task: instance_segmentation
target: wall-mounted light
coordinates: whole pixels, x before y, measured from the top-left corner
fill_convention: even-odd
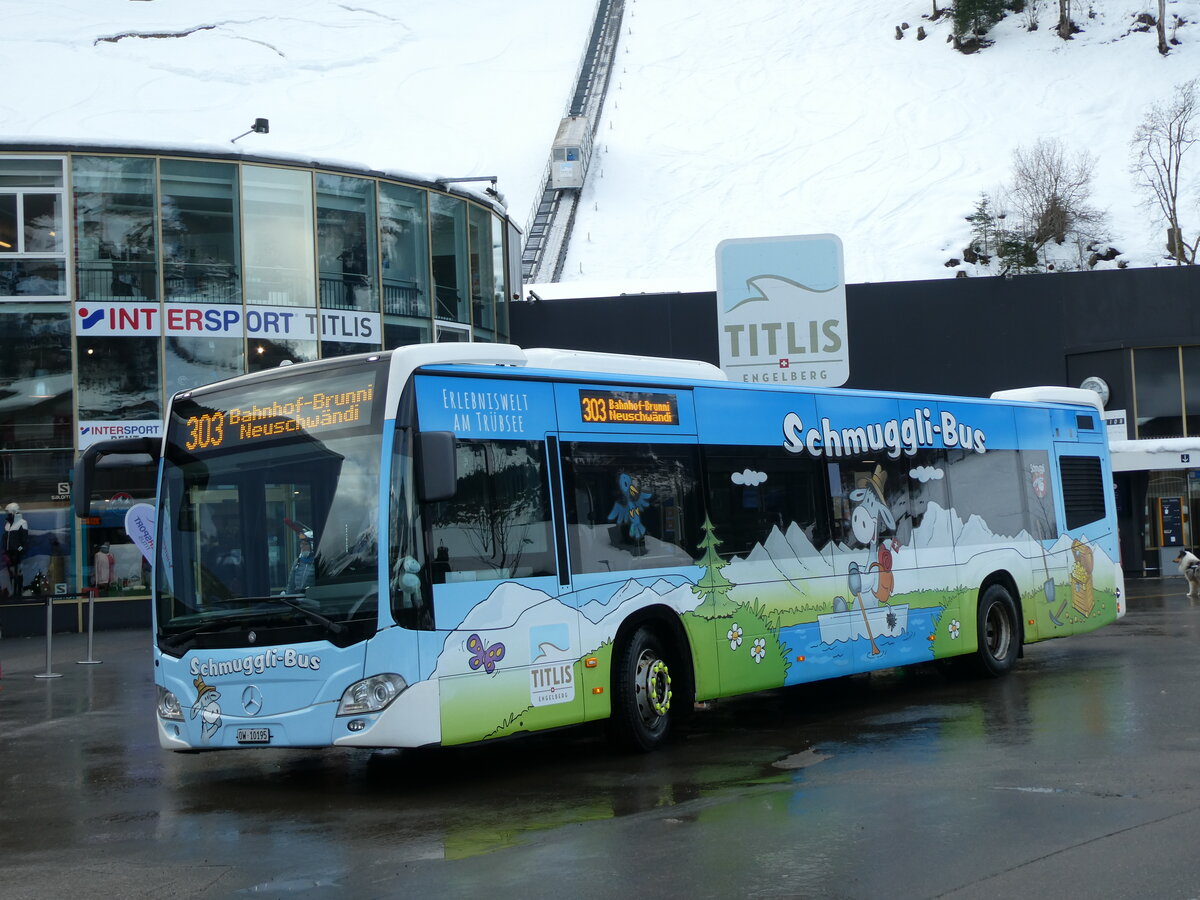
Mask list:
[[[266,118],[256,118],[254,122],[249,130],[231,139],[231,144],[242,138],[252,133],[261,134],[269,133],[269,120]]]

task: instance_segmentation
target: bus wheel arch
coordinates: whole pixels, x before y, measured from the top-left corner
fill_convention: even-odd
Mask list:
[[[666,741],[672,728],[692,707],[694,696],[694,674],[689,642],[677,614],[666,607],[649,607],[638,612],[622,623],[613,641],[613,661],[610,690],[612,701],[610,729],[616,743],[628,749],[645,752],[656,749]]]
[[[1008,673],[1014,666],[1023,649],[1023,622],[1018,591],[1012,577],[1006,572],[997,572],[985,579],[979,590],[976,614],[976,623],[978,646],[972,662],[977,673],[986,677],[1000,677]]]

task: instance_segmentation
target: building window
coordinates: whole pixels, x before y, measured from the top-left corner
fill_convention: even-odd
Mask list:
[[[76,156],[72,163],[72,187],[75,221],[75,249],[77,280],[77,301],[95,301],[158,300],[155,208],[155,164],[152,159],[136,158]]]
[[[389,347],[429,341],[431,337],[431,315],[429,281],[429,242],[427,208],[427,192],[413,188],[381,182],[379,190],[380,228],[385,345]]]
[[[495,341],[495,304],[492,242],[491,237],[491,216],[482,207],[470,206],[468,210],[469,262],[469,271],[472,317],[475,340]]]
[[[71,467],[73,463],[72,436],[71,313],[66,303],[53,304],[11,302],[0,304],[0,329],[11,352],[0,354],[0,385],[4,386],[0,411],[0,504],[18,503],[29,528],[21,551],[0,559],[0,600],[46,591],[73,582],[73,516],[69,508]]]
[[[320,284],[320,303],[323,308],[352,309],[378,312],[377,247],[375,220],[375,182],[364,179],[318,173],[316,181],[317,213],[317,247]]]
[[[93,424],[109,424],[162,419],[161,380],[159,360],[160,338],[156,336],[94,336],[84,335],[77,338],[78,400],[80,429]]]
[[[0,298],[41,299],[64,299],[67,291],[63,191],[63,161],[55,158],[0,158]]]
[[[436,304],[435,313],[436,318],[469,324],[469,301],[468,297],[466,203],[461,199],[434,193],[430,197],[430,211],[433,279],[435,287]]]
[[[1200,347],[1183,347],[1181,351],[1182,357],[1186,435],[1191,436],[1200,435]]]
[[[493,214],[491,235],[492,245],[492,261],[493,283],[492,287],[494,298],[496,322],[496,341],[508,341],[509,333],[505,258],[505,248],[504,244],[505,226],[504,220]]]
[[[247,343],[246,363],[248,372],[252,372],[275,368],[282,364],[310,361],[317,359],[317,342],[313,340],[269,338],[254,336]]]
[[[317,252],[321,317],[321,357],[327,357],[379,350],[383,338],[379,315],[379,263],[376,212],[375,182],[367,179],[317,173],[316,180],[317,223]]]
[[[3,465],[5,497],[16,487],[8,482],[14,473],[9,451],[36,451],[49,448],[71,448],[73,444],[71,430],[71,315],[66,305],[7,303],[0,305],[0,328],[9,347],[20,351],[0,354],[0,382],[4,387],[3,402],[0,406],[0,452],[8,461]]]
[[[1183,437],[1182,396],[1179,347],[1162,348],[1140,349],[1134,351],[1134,373],[1137,435],[1139,439]]]
[[[162,231],[165,299],[171,301],[211,303],[242,303],[237,168],[234,164],[167,159],[160,162]]]
[[[302,307],[315,307],[314,273],[312,172],[260,166],[244,166],[242,172],[244,245],[245,251],[246,303],[251,304]]]
[[[164,343],[165,351],[164,360],[167,396],[244,373],[245,369],[245,342],[240,338],[201,336],[168,336]]]

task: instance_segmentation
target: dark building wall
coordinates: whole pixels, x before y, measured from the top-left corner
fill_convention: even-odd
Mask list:
[[[906,390],[985,396],[995,390],[1039,384],[1077,385],[1086,375],[1104,376],[1113,390],[1109,408],[1133,408],[1127,361],[1119,348],[1200,343],[1200,267],[1164,267],[1096,272],[847,285],[847,308],[852,361],[848,387]],[[512,340],[516,344],[718,361],[715,292],[628,295],[606,298],[512,303]]]

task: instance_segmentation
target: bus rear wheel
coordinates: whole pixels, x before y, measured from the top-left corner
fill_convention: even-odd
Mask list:
[[[620,744],[628,748],[645,752],[656,749],[666,740],[671,726],[673,690],[670,668],[662,639],[648,627],[640,627],[622,647],[614,676],[614,706],[612,710],[612,723],[615,737]]]
[[[1002,584],[992,584],[984,592],[978,604],[977,619],[978,646],[975,658],[975,669],[985,677],[999,677],[1009,672],[1014,666],[1020,650],[1020,633],[1015,603],[1008,590]]]

